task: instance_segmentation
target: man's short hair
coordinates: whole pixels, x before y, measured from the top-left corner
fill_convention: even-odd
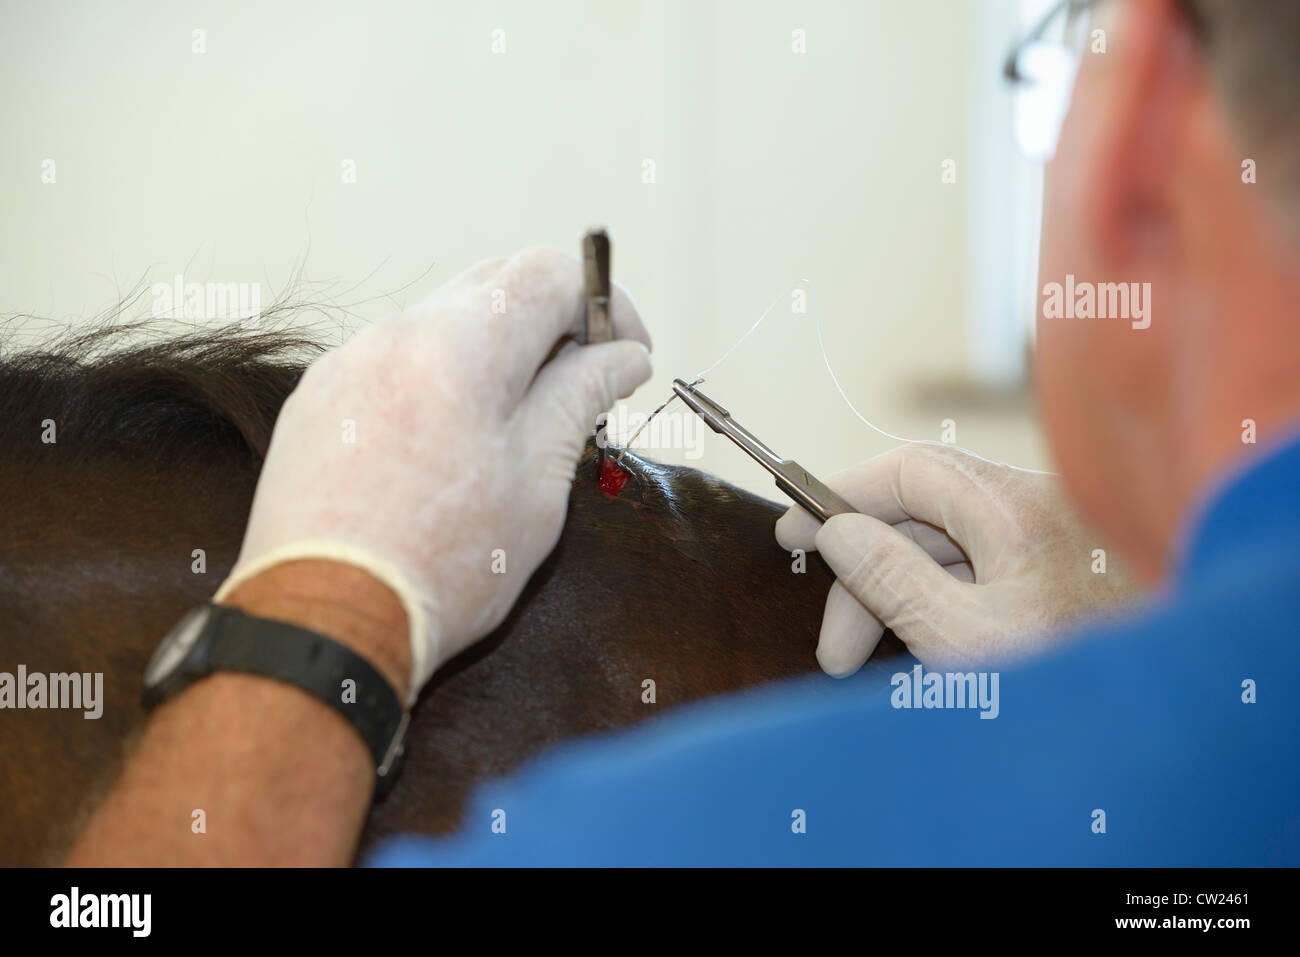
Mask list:
[[[1300,229],[1300,144],[1297,140],[1297,129],[1300,125],[1300,0],[1181,0],[1207,51],[1215,84],[1248,152],[1243,158],[1256,160],[1260,185],[1276,190],[1286,205],[1287,225]]]

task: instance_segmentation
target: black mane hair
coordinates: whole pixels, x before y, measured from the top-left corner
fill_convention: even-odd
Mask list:
[[[190,460],[217,452],[240,457],[253,469],[260,468],[278,412],[308,363],[323,348],[309,333],[251,328],[239,324],[207,329],[189,329],[157,338],[156,322],[102,322],[39,347],[10,351],[0,348],[0,456],[14,466],[37,455],[66,467],[121,456]],[[48,421],[55,423],[55,444],[40,441]]]

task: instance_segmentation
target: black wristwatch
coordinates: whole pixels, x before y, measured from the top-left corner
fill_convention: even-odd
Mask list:
[[[345,717],[361,735],[376,764],[376,800],[387,793],[400,768],[404,754],[409,715],[390,683],[370,664],[344,645],[304,628],[278,621],[253,617],[229,606],[206,604],[193,609],[163,639],[144,672],[143,706],[150,709],[201,679],[218,671],[235,671],[277,679],[308,692]]]

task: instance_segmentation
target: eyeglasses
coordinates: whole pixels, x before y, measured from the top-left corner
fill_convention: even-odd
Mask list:
[[[1091,11],[1098,0],[1059,0],[1009,53],[1004,64],[1004,77],[1013,84],[1015,137],[1022,152],[1031,160],[1045,162],[1054,156],[1063,122],[1070,104],[1078,69],[1088,41]],[[1195,0],[1180,0],[1178,7],[1196,36],[1203,41],[1207,38],[1207,25]]]
[[[1020,150],[1031,160],[1045,162],[1054,155],[1063,122],[1068,110],[1079,65],[1087,42],[1091,8],[1097,0],[1059,0],[1008,54],[1003,70],[1005,78],[1013,84],[1013,120],[1015,137]]]

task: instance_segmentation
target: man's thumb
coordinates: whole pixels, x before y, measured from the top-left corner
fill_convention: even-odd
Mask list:
[[[607,410],[620,398],[627,396],[651,376],[650,354],[642,343],[632,340],[618,340],[601,344],[569,347],[539,370],[528,400],[545,420],[554,420],[556,410],[567,413],[566,423],[577,422],[585,432],[579,437],[585,439],[590,430],[595,428],[597,415]]]

